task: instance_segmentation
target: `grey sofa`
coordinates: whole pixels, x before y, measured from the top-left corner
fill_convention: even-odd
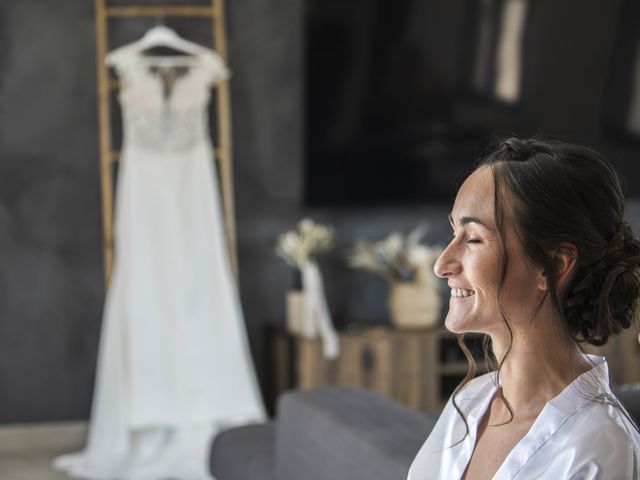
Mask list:
[[[437,419],[437,414],[426,415],[413,412],[398,403],[366,390],[351,388],[319,388],[321,389],[291,391],[281,396],[278,401],[275,422],[239,427],[219,434],[211,447],[211,471],[217,480],[321,480],[360,479],[395,480],[406,478],[409,465]]]
[[[314,390],[288,392],[279,399],[275,421],[267,423],[234,428],[218,435],[211,447],[211,472],[218,480],[405,480],[412,460],[437,420],[437,414],[422,414],[411,411],[398,403],[366,390],[351,388],[323,388]],[[617,390],[616,394],[637,424],[640,419],[640,386],[628,386]]]

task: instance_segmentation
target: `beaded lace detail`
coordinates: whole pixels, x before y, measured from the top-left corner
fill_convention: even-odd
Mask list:
[[[210,143],[208,128],[207,106],[210,98],[210,88],[212,84],[227,77],[228,73],[221,60],[214,52],[203,49],[203,53],[196,56],[155,57],[145,56],[138,48],[124,47],[113,54],[110,62],[115,68],[121,83],[119,98],[123,110],[124,140],[123,148],[156,152],[174,152],[187,150],[203,143]]]

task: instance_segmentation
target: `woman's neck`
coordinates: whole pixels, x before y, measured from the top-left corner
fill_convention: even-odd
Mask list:
[[[536,416],[545,405],[580,375],[592,368],[570,336],[559,333],[557,328],[552,328],[553,323],[536,320],[534,328],[514,329],[511,347],[507,354],[508,338],[502,335],[497,338],[492,337],[496,359],[505,358],[500,371],[500,381],[502,392],[513,410],[514,418]]]

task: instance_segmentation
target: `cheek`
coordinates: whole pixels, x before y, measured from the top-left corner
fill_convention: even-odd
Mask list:
[[[474,289],[487,293],[488,292],[495,292],[497,288],[499,268],[499,257],[492,255],[480,256],[480,255],[471,259],[468,265],[468,271],[473,273],[473,277],[469,279],[473,282]]]
[[[512,264],[508,270],[505,280],[505,286],[509,286],[511,290],[521,293],[525,293],[529,291],[534,291],[536,286],[537,276],[536,270],[526,263],[522,262],[517,264]]]
[[[504,285],[503,306],[510,316],[515,319],[523,315],[528,318],[534,314],[544,292],[537,289],[536,284],[537,277],[536,272],[521,264],[508,270]]]

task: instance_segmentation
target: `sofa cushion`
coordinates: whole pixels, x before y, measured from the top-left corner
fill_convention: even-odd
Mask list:
[[[617,398],[627,411],[636,424],[640,426],[640,383],[636,384],[632,384],[624,385],[613,390]]]
[[[361,480],[400,480],[406,478],[411,462],[437,420],[437,414],[429,415],[413,412],[396,402],[366,390],[342,387],[290,392],[280,397],[278,404],[278,419],[276,437],[276,479],[281,480]]]
[[[274,480],[274,444],[275,428],[273,422],[263,423],[233,428],[219,433],[214,440],[211,448],[210,461],[210,471],[217,480]]]

